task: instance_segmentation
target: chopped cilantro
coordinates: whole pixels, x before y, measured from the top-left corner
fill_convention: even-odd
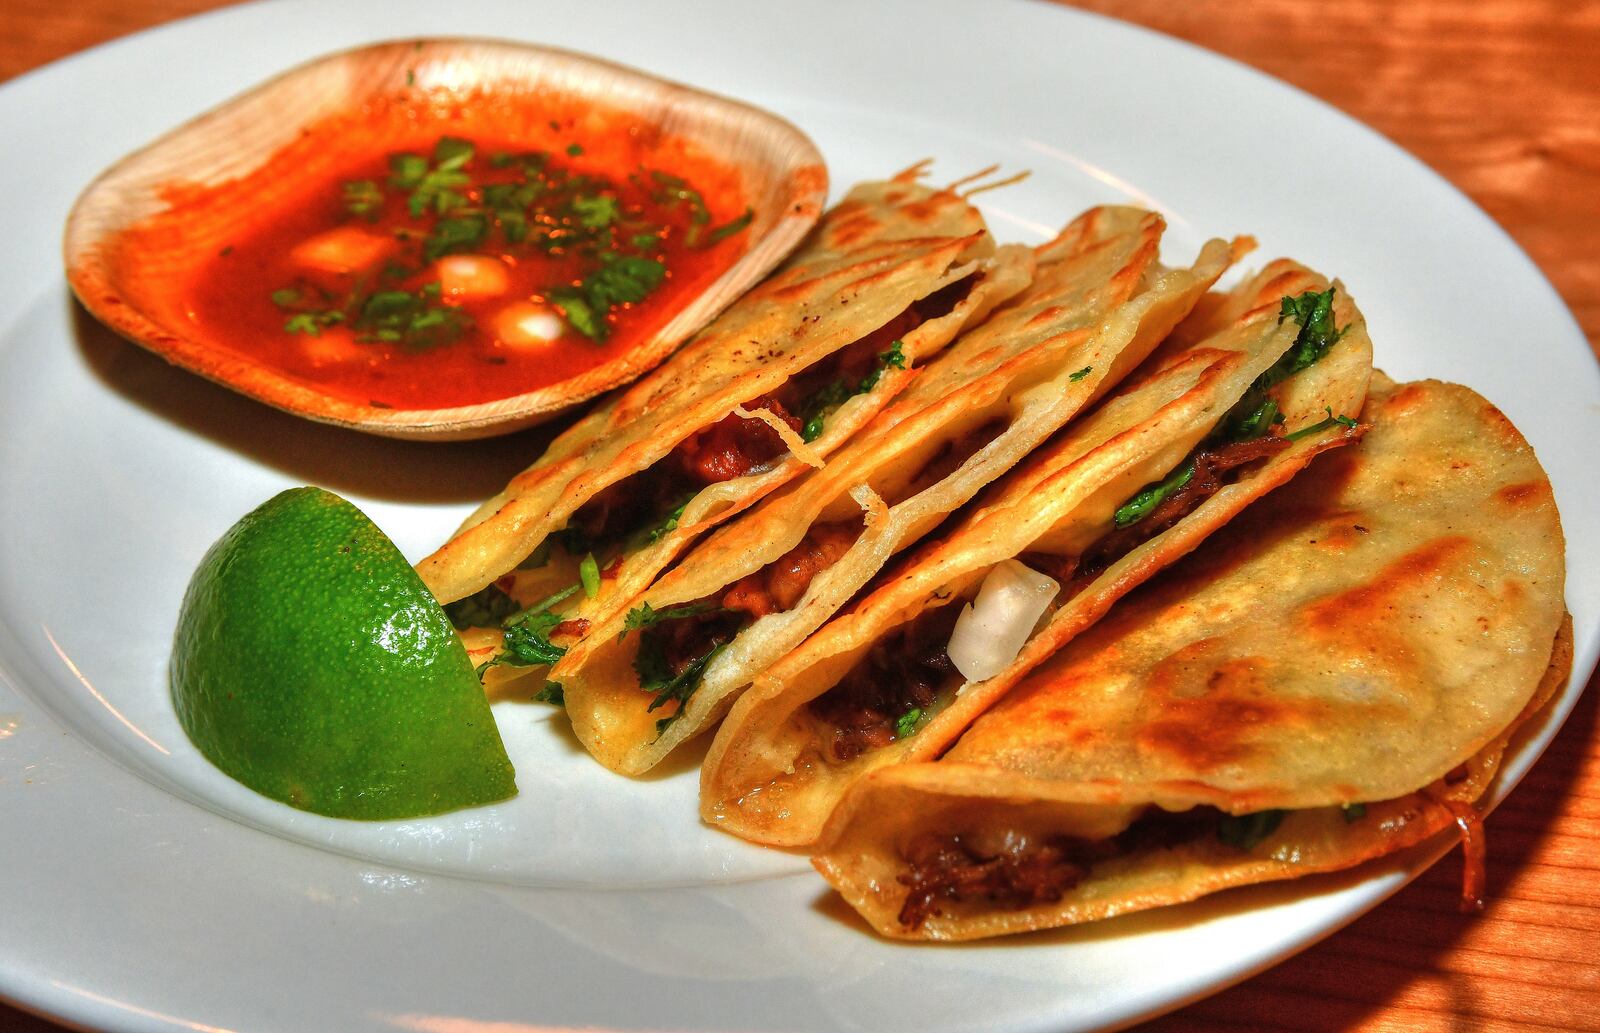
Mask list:
[[[502,649],[496,655],[478,666],[477,673],[480,680],[490,668],[497,666],[537,666],[553,664],[566,654],[566,649],[550,641],[549,634],[562,620],[560,615],[547,612],[527,615],[513,623],[505,629]]]
[[[451,171],[464,167],[475,154],[475,145],[464,139],[444,136],[436,144],[432,155],[436,170]]]
[[[1306,292],[1296,297],[1284,297],[1280,304],[1279,323],[1292,318],[1300,327],[1300,331],[1286,356],[1289,360],[1288,373],[1299,372],[1320,360],[1337,341],[1341,335],[1335,326],[1332,308],[1336,289],[1331,287],[1323,292]]]
[[[1260,437],[1270,432],[1273,425],[1282,422],[1283,418],[1276,400],[1269,396],[1261,400],[1260,404],[1251,412],[1237,414],[1228,435],[1231,440],[1246,441]]]
[[[585,152],[582,146],[576,143],[572,143],[567,146],[566,151],[567,155],[575,157],[581,155]]]
[[[614,306],[641,302],[662,283],[665,277],[665,266],[660,262],[644,257],[619,255],[614,252],[604,252],[600,269],[585,278],[580,286],[558,288],[547,293],[548,299],[557,306],[573,329],[594,341],[604,341],[611,329],[604,319]]]
[[[616,198],[605,195],[579,196],[572,201],[572,208],[582,226],[592,229],[603,229],[617,220],[621,213],[620,206]]]
[[[1327,418],[1314,424],[1285,435],[1286,439],[1292,441],[1313,435],[1336,426],[1341,426],[1347,428],[1355,428],[1358,424],[1358,420],[1346,415],[1336,415],[1332,412],[1331,407],[1325,407]]]
[[[656,170],[651,172],[651,177],[660,188],[655,198],[658,203],[686,206],[689,212],[690,226],[685,235],[685,244],[690,247],[701,247],[701,239],[712,217],[701,193],[690,186],[686,180],[675,175]]]
[[[389,160],[390,184],[402,190],[413,190],[418,186],[428,171],[428,159],[420,155],[404,153],[392,155]]]
[[[1119,529],[1126,528],[1150,515],[1160,504],[1175,491],[1187,484],[1195,472],[1194,462],[1189,460],[1161,481],[1147,486],[1139,491],[1115,511],[1113,518],[1114,526]]]
[[[832,381],[812,394],[806,401],[803,410],[807,417],[801,429],[801,438],[807,442],[815,441],[823,433],[827,417],[847,400],[855,395],[870,392],[877,386],[886,368],[906,369],[906,358],[901,340],[895,340],[887,351],[879,354],[875,368],[861,379],[852,390],[841,380]]]
[[[1340,338],[1341,332],[1335,328],[1332,308],[1336,289],[1331,287],[1323,292],[1306,292],[1296,297],[1286,296],[1280,302],[1279,323],[1292,318],[1300,328],[1294,342],[1276,362],[1258,377],[1240,399],[1219,422],[1212,436],[1226,440],[1249,440],[1269,432],[1274,420],[1262,418],[1269,390],[1293,374],[1303,370],[1321,359]]]
[[[721,607],[712,602],[702,603],[683,604],[655,610],[647,600],[639,607],[630,609],[625,617],[624,628],[618,637],[619,641],[626,637],[628,631],[648,628],[661,623],[720,611]]]
[[[714,646],[707,653],[688,664],[680,674],[662,680],[662,676],[671,674],[666,670],[664,660],[655,659],[655,664],[648,668],[650,676],[646,684],[646,670],[636,666],[641,678],[641,689],[654,690],[658,693],[647,708],[647,712],[652,712],[670,701],[676,701],[680,706],[671,714],[655,723],[658,737],[680,717],[691,698],[700,685],[707,667],[726,647],[725,643]]]
[[[422,350],[448,343],[461,335],[471,324],[470,316],[458,309],[439,304],[440,284],[432,281],[415,291],[389,290],[376,292],[367,298],[353,324],[360,332],[356,340],[398,343],[410,350]]]
[[[285,288],[272,291],[270,296],[273,303],[279,307],[292,308],[302,303],[302,292],[296,288]]]
[[[447,254],[469,251],[482,244],[488,235],[489,223],[486,217],[480,214],[463,215],[440,218],[425,241],[423,251],[425,260],[431,262]]]
[[[747,207],[742,215],[728,222],[709,231],[706,235],[703,246],[709,247],[745,229],[753,219],[753,209]]]
[[[646,544],[653,544],[669,533],[677,529],[679,522],[692,496],[675,507],[655,526],[650,529],[646,536]]]
[[[1281,823],[1287,812],[1283,810],[1266,810],[1242,815],[1223,815],[1217,827],[1217,837],[1223,844],[1245,851],[1251,850],[1275,831]]]
[[[923,709],[919,707],[913,707],[898,719],[895,726],[895,739],[900,740],[908,738],[916,731],[917,726],[923,715]]]
[[[586,597],[592,599],[598,595],[600,588],[600,576],[598,564],[593,553],[588,551],[580,562],[579,569],[580,582]]]
[[[665,276],[665,266],[657,260],[637,256],[615,256],[607,255],[601,269],[585,280],[583,289],[591,301],[612,305],[641,302],[661,284]]]
[[[817,391],[808,399],[804,410],[808,415],[801,432],[801,438],[807,442],[815,441],[824,431],[826,417],[855,394],[847,388],[843,381],[835,380]]]
[[[475,146],[468,140],[442,136],[435,146],[431,160],[418,154],[397,154],[390,157],[390,184],[399,189],[409,191],[408,210],[412,217],[419,218],[431,210],[441,215],[467,204],[468,200],[463,191],[471,185],[471,177],[463,170],[475,153]]]
[[[342,186],[342,196],[347,211],[352,215],[372,221],[376,220],[381,211],[384,199],[382,188],[373,180],[364,179],[344,182]]]
[[[888,350],[879,354],[875,368],[861,380],[856,389],[857,394],[870,392],[876,387],[887,368],[906,369],[906,360],[903,350],[903,341],[898,339],[893,342]]]
[[[533,697],[533,701],[551,704],[558,707],[564,707],[565,703],[563,685],[559,682],[547,681],[544,685]]]
[[[339,323],[343,320],[343,313],[336,310],[324,312],[303,312],[292,315],[284,322],[284,330],[289,333],[297,333],[312,336],[319,336],[323,328]]]
[[[603,341],[609,333],[609,327],[591,305],[580,289],[559,289],[549,292],[548,298],[558,309],[571,327],[584,336],[595,341]]]
[[[503,665],[521,667],[551,665],[565,655],[567,648],[554,644],[548,635],[564,619],[558,614],[550,612],[553,607],[578,591],[578,586],[574,585],[543,600],[533,606],[514,614],[503,621],[504,637],[501,651],[477,667],[477,674],[480,680],[490,668]]]
[[[1070,374],[1069,379],[1072,382],[1077,382],[1082,380],[1088,376],[1093,370],[1093,366],[1086,366]]]

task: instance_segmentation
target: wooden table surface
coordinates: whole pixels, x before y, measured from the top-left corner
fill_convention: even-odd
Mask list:
[[[1082,0],[1078,5],[1164,31],[1249,63],[1321,97],[1389,136],[1454,182],[1502,224],[1552,280],[1600,354],[1600,2],[1580,0]],[[1594,682],[1548,753],[1488,822],[1490,906],[1479,916],[1458,915],[1459,862],[1448,859],[1371,914],[1316,947],[1237,987],[1148,1025],[1151,1030],[1600,1030],[1600,695]],[[0,7],[0,81],[101,41],[221,4],[213,0],[7,0]],[[0,1029],[36,1032],[58,1028],[0,1005]],[[1569,524],[1594,515],[1566,513]]]

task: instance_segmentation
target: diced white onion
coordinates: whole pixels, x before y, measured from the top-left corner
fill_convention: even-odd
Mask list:
[[[393,250],[394,242],[391,237],[375,234],[356,227],[347,226],[334,229],[302,241],[291,250],[291,258],[303,267],[328,273],[341,274],[362,271],[376,264]]]
[[[460,301],[504,295],[509,290],[510,280],[505,263],[493,257],[466,254],[445,256],[437,261],[435,271],[441,285],[441,293],[447,300]]]
[[[1056,581],[1014,560],[1006,560],[995,566],[985,578],[974,601],[963,609],[955,624],[948,646],[948,654],[955,667],[970,682],[978,682],[997,675],[1015,659],[1061,587]]]
[[[561,318],[547,307],[530,302],[514,302],[502,308],[495,318],[495,328],[498,339],[508,347],[523,349],[540,349],[561,338],[565,329]]]

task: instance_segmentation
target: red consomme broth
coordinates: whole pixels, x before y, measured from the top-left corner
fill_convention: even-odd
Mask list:
[[[651,336],[740,257],[748,232],[740,220],[746,210],[739,174],[627,113],[547,94],[426,96],[413,93],[372,103],[312,124],[261,167],[237,179],[207,185],[175,184],[164,193],[172,207],[122,233],[108,251],[119,276],[145,298],[197,327],[198,334],[249,360],[350,402],[400,409],[448,408],[508,398],[561,382],[620,357]],[[483,234],[445,250],[492,274],[463,282],[495,287],[490,293],[451,293],[455,278],[439,274],[440,219],[472,220],[482,213]],[[390,159],[396,154],[417,154],[455,196],[442,204],[425,188],[426,215],[413,216],[416,181],[398,177]],[[617,258],[643,264],[648,277],[622,276],[624,301],[592,307],[583,286]],[[363,323],[364,302],[380,292],[412,296],[425,332],[409,333],[415,322]],[[139,269],[138,254],[173,240],[198,241],[178,268]],[[526,237],[515,242],[499,216],[517,207],[504,194],[536,180],[538,197],[525,207]],[[457,156],[470,143],[471,157],[457,169],[440,169],[435,159],[442,138]],[[502,208],[486,208],[484,191],[499,186]]]

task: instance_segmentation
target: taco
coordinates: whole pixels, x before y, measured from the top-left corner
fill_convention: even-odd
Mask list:
[[[1362,318],[1347,294],[1303,267],[1280,259],[1174,335],[1193,344],[1166,344],[1137,377],[1014,472],[951,533],[913,558],[852,609],[765,673],[734,709],[709,753],[702,776],[702,815],[710,822],[757,842],[799,846],[812,841],[848,785],[865,772],[890,764],[933,758],[1033,666],[1100,617],[1117,599],[1189,550],[1253,500],[1288,480],[1319,452],[1353,442],[1371,368],[1371,347]]]
[[[879,932],[899,938],[965,939],[1076,923],[1195,898],[1221,889],[1344,868],[1410,846],[1456,823],[1482,848],[1476,810],[1512,734],[1564,684],[1571,662],[1570,620],[1563,615],[1564,544],[1550,485],[1528,445],[1500,412],[1467,388],[1431,381],[1397,385],[1376,374],[1363,420],[1371,427],[1362,442],[1319,458],[1302,474],[1230,522],[1182,563],[1122,601],[1107,617],[1020,680],[937,761],[879,768],[853,785],[827,824],[814,863]]]
[[[597,407],[554,440],[542,457],[474,513],[447,543],[417,565],[420,576],[442,602],[453,603],[458,626],[498,626],[502,619],[554,591],[583,583],[585,592],[539,611],[562,610],[576,621],[595,619],[636,593],[693,538],[823,459],[906,385],[917,367],[1029,281],[1032,253],[1015,245],[997,250],[976,208],[956,189],[923,186],[914,167],[886,182],[861,184],[822,217],[811,235],[773,276],[737,301],[656,370]]]
[[[1194,267],[1167,271],[1155,263],[1164,221],[1156,214],[1129,208],[1099,208],[1086,213],[1041,250],[1033,284],[916,375],[908,388],[825,465],[717,531],[565,657],[549,676],[562,685],[574,731],[601,763],[629,774],[644,772],[680,743],[714,723],[755,676],[800,643],[862,588],[895,552],[912,544],[1113,385],[1151,351],[1227,267],[1235,250],[1221,240],[1208,243]]]

